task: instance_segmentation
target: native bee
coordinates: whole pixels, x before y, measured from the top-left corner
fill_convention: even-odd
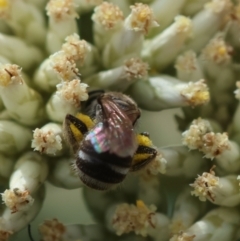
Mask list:
[[[156,148],[154,149],[147,133],[143,133],[136,135],[133,127],[140,116],[140,111],[136,103],[129,96],[116,92],[112,92],[94,91],[89,93],[89,99],[85,104],[85,108],[86,114],[79,113],[75,116],[67,114],[65,118],[64,127],[65,138],[72,148],[75,155],[75,161],[73,165],[83,183],[94,189],[103,190],[107,190],[122,182],[129,171],[134,171],[139,170],[155,158],[157,154]]]

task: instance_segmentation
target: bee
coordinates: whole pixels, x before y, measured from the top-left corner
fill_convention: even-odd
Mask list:
[[[152,147],[152,143],[147,133],[135,134],[134,127],[141,114],[137,105],[129,96],[116,92],[112,92],[94,91],[89,94],[89,98],[85,105],[85,112],[88,114],[79,113],[75,116],[67,114],[64,123],[64,132],[65,138],[72,148],[75,155],[74,167],[83,183],[94,189],[101,190],[106,190],[110,189],[123,181],[128,173],[132,171],[136,171],[142,168],[154,159],[158,152]]]

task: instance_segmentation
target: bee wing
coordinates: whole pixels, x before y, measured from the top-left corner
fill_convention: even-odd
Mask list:
[[[109,141],[109,151],[118,155],[124,157],[129,156],[133,156],[137,148],[137,146],[136,137],[134,132],[132,123],[129,121],[127,116],[123,116],[126,114],[121,113],[121,115],[120,116],[118,112],[112,112],[111,117],[107,119],[106,128],[105,126],[105,131],[107,138]]]
[[[134,132],[132,123],[126,114],[120,110],[113,102],[108,102],[102,106],[102,113],[103,115],[102,122],[98,123],[92,131],[87,135],[87,139],[90,140],[95,150],[99,153],[108,151],[122,157],[133,156],[137,148],[137,143],[136,136]]]
[[[114,102],[110,101],[105,101],[107,102],[102,101],[102,105],[103,123],[105,134],[106,137],[109,142],[109,152],[117,154],[119,156],[125,157],[128,156],[133,156],[137,148],[137,143],[135,134],[133,129],[133,125],[131,121],[127,115],[121,110],[119,108]]]

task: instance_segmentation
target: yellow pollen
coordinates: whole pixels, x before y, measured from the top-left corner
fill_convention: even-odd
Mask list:
[[[219,55],[226,55],[227,51],[225,47],[223,46],[221,47],[219,47],[218,51]]]
[[[0,85],[3,86],[8,86],[11,80],[11,76],[10,78],[9,74],[5,73],[0,73]]]
[[[106,11],[105,16],[108,18],[113,15],[112,11],[111,10],[107,10],[109,11]]]
[[[146,19],[148,15],[147,11],[141,11],[138,16],[139,21],[140,21],[144,22]]]
[[[208,91],[204,91],[202,92],[197,92],[195,96],[194,97],[195,100],[198,101],[202,101],[200,102],[204,101],[205,102],[209,100],[209,92]]]
[[[0,9],[1,7],[4,8],[8,7],[8,5],[9,5],[7,0],[0,0]]]
[[[55,0],[54,3],[55,7],[63,7],[65,3],[63,3],[65,2],[61,0],[59,1],[60,0]]]
[[[136,205],[138,208],[142,208],[143,210],[143,208],[146,209],[147,209],[147,208],[143,201],[142,200],[138,200],[136,201]]]

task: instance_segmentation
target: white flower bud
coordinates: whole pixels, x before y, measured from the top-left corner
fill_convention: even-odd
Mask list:
[[[177,198],[175,203],[172,217],[170,227],[172,233],[177,233],[183,230],[185,230],[193,224],[194,222],[205,209],[206,205],[205,206],[203,202],[200,202],[195,198],[191,196],[191,191],[189,187],[187,187],[179,194]]]
[[[177,57],[175,64],[175,67],[177,71],[177,77],[179,80],[187,82],[192,81],[198,81],[199,79],[203,79],[204,75],[201,67],[199,61],[196,56],[196,53],[190,50]]]
[[[170,76],[164,75],[158,75],[160,76],[151,77],[147,80],[142,80],[138,81],[132,85],[130,89],[130,93],[137,102],[139,106],[147,110],[161,110],[169,108],[188,106],[192,106],[193,107],[207,103],[209,100],[209,91],[207,86],[204,80],[200,80],[196,82],[192,82],[186,83],[179,80]]]
[[[236,175],[231,175],[223,177],[217,177],[212,169],[211,168],[210,173],[205,172],[200,176],[197,177],[194,183],[190,185],[195,189],[190,193],[200,198],[198,199],[205,202],[207,198],[210,202],[211,202],[215,204],[227,207],[232,207],[237,206],[240,202],[239,184]]]
[[[62,126],[55,123],[49,123],[45,125],[41,128],[42,129],[36,128],[33,132],[33,138],[31,147],[34,148],[34,151],[38,151],[42,154],[43,153],[50,155],[58,155],[62,154],[61,149],[62,151]]]
[[[118,6],[111,3],[105,2],[104,2],[98,6],[94,9],[94,14],[92,15],[92,19],[94,22],[94,38],[96,45],[99,49],[102,49],[106,43],[106,42],[116,30],[118,28],[123,24],[123,18],[124,20],[123,14],[119,7]]]
[[[48,52],[51,54],[60,49],[62,44],[67,36],[71,34],[78,33],[78,32],[77,26],[75,18],[79,17],[74,6],[74,1],[72,0],[50,0],[47,5],[46,10],[47,10],[47,14],[49,17],[49,26],[47,34],[47,44],[46,42]]]
[[[6,156],[7,155],[0,154],[0,183],[2,183],[2,181],[7,181],[9,178],[12,172],[14,164],[15,158]]]
[[[45,112],[43,104],[43,99],[41,95],[34,90],[28,87],[28,86],[24,81],[21,75],[21,70],[19,66],[10,64],[4,64],[0,66],[0,94],[5,107],[8,111],[9,115],[14,119],[23,124],[31,126],[32,125],[37,124],[41,122],[45,119]]]
[[[49,118],[53,121],[62,122],[65,118],[66,114],[75,114],[79,110],[81,105],[81,101],[84,101],[88,99],[88,95],[86,89],[88,85],[84,83],[81,83],[79,79],[75,79],[69,82],[62,82],[61,84],[57,85],[57,90],[52,96],[48,102],[46,106],[47,113]]]
[[[141,50],[143,45],[144,35],[149,31],[151,27],[155,27],[158,25],[154,19],[152,11],[148,6],[141,3],[138,3],[131,7],[132,11],[131,13],[125,20],[123,27],[119,29],[112,35],[110,39],[104,47],[102,55],[103,59],[103,63],[104,67],[109,68],[115,67],[120,65],[127,59],[134,57],[140,57]]]
[[[166,161],[166,171],[165,175],[170,176],[179,176],[183,175],[187,178],[192,178],[194,177],[204,168],[205,164],[203,161],[202,155],[198,152],[197,151],[193,151],[189,152],[189,151],[186,147],[182,146],[178,145],[180,146],[171,146],[167,147],[159,148],[159,152],[161,153],[163,157]]]
[[[196,14],[197,12],[201,11],[204,6],[208,1],[209,3],[209,0],[186,0],[182,10],[182,13],[186,16],[192,16]]]
[[[34,67],[38,64],[43,60],[43,55],[41,51],[37,48],[26,44],[22,39],[13,36],[9,36],[2,34],[0,34],[0,54],[10,60],[14,63],[20,66],[25,70],[28,70]]]
[[[11,212],[16,212],[24,210],[28,210],[32,205],[34,203],[34,199],[32,197],[43,183],[48,175],[48,167],[45,159],[38,154],[32,152],[28,152],[21,157],[16,163],[12,174],[10,178],[9,189],[5,191],[2,195],[3,200],[6,205],[13,211]]]
[[[144,79],[147,77],[148,73],[148,65],[138,58],[132,58],[130,59],[125,61],[124,65],[120,66],[116,68],[103,71],[89,77],[84,80],[89,86],[93,86],[97,88],[104,89],[108,89],[118,91],[126,91],[126,90],[131,84],[135,82],[139,79]]]
[[[13,213],[10,209],[6,208],[3,212],[0,217],[0,234],[1,240],[5,241],[9,240],[6,238],[15,233],[16,233],[25,227],[36,217],[40,210],[41,210],[45,195],[45,189],[43,185],[34,196],[34,201],[31,207],[26,211],[23,210],[18,212]],[[5,234],[5,239],[1,237]]]
[[[190,36],[191,32],[192,24],[190,19],[186,17],[182,16],[177,16],[174,23],[157,36],[150,40],[146,40],[142,52],[142,56],[144,60],[147,60],[151,67],[159,71],[165,68],[172,63],[181,50],[186,40]]]
[[[16,123],[11,121],[4,120],[0,120],[0,151],[2,154],[9,155],[15,155],[28,148],[30,143],[31,137],[31,130]]]
[[[73,158],[62,158],[59,160],[55,160],[55,161],[51,166],[51,167],[48,179],[52,184],[58,187],[64,188],[67,189],[74,189],[79,188],[84,186],[84,185],[73,168],[72,166]]]
[[[169,241],[204,241],[208,240],[215,241],[237,240],[237,234],[238,224],[240,221],[240,217],[238,209],[224,208],[216,208],[206,214],[202,219],[198,221],[185,231],[175,235]]]
[[[174,17],[179,15],[182,8],[183,8],[185,1],[186,0],[177,0],[179,1],[171,0],[165,0],[157,1],[159,0],[155,0],[150,3],[150,6],[152,10],[155,17],[155,19],[158,23],[160,25],[156,28],[150,30],[150,36],[154,36],[159,33],[163,31],[166,28],[173,22],[174,18]]]
[[[45,20],[39,9],[37,7],[30,3],[26,3],[25,1],[21,0],[17,0],[8,1],[4,0],[3,2],[8,2],[7,6],[5,9],[6,13],[6,17],[4,18],[7,23],[12,29],[15,34],[19,37],[24,38],[28,43],[38,45],[42,47],[46,37],[46,33]]]
[[[185,49],[185,50],[189,50],[190,49],[198,53],[217,32],[222,26],[224,23],[226,17],[229,13],[232,5],[230,0],[213,0],[210,2],[206,3],[205,8],[199,12],[194,16],[192,20],[193,30],[193,36],[192,40],[187,43]]]

